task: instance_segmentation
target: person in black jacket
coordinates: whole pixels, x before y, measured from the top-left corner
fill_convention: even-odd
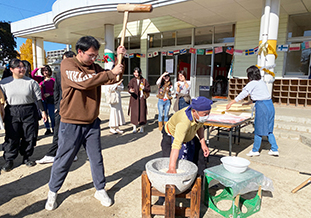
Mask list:
[[[41,159],[36,161],[37,163],[42,164],[49,163],[53,163],[54,161],[58,147],[58,133],[60,121],[60,115],[59,115],[61,96],[62,96],[61,81],[61,73],[59,72],[55,74],[54,94],[55,116],[55,123],[53,135],[53,140],[52,145],[49,149],[45,156]],[[67,51],[63,54],[62,59],[75,57],[77,55],[72,51]],[[77,159],[77,155],[74,160],[76,161]]]

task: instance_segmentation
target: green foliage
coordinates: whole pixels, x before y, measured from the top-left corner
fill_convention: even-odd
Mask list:
[[[3,65],[8,61],[13,58],[15,58],[18,56],[19,56],[17,51],[14,48],[16,47],[16,43],[15,38],[11,32],[10,26],[11,25],[7,22],[0,21],[0,64]]]

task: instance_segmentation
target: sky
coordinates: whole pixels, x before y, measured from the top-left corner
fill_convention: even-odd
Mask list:
[[[19,21],[20,20],[41,14],[43,13],[52,11],[52,6],[55,1],[56,3],[56,0],[0,0],[0,21],[11,22]],[[49,42],[44,42],[44,50],[47,51],[62,49],[66,48],[66,45],[62,44],[55,43]],[[22,38],[16,38],[17,45],[16,50],[20,51],[20,47],[24,42],[25,44],[26,39]]]

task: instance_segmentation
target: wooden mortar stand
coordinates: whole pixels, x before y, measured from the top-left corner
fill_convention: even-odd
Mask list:
[[[175,218],[175,214],[181,216],[193,218],[199,218],[200,216],[201,189],[201,177],[198,175],[195,181],[191,188],[184,192],[180,194],[176,195],[176,187],[173,185],[166,185],[166,193],[164,194],[160,192],[153,187],[152,187],[145,170],[141,175],[142,181],[142,218],[151,218],[151,215],[163,215],[167,218]],[[190,207],[175,207],[176,198],[183,198],[190,199]],[[151,196],[158,196],[165,197],[165,205],[151,205]]]

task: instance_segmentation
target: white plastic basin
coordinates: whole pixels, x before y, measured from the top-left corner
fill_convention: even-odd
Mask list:
[[[237,173],[237,174],[245,172],[248,167],[250,163],[247,159],[239,157],[231,156],[227,156],[229,157],[223,157],[220,159],[223,164],[224,168],[230,172],[233,173]]]

